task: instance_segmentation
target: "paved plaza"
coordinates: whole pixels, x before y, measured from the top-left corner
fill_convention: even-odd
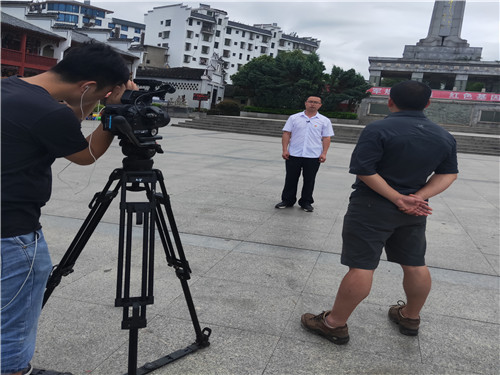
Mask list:
[[[154,167],[162,170],[186,256],[193,272],[189,285],[201,326],[212,329],[209,346],[157,370],[153,374],[239,375],[322,374],[494,374],[500,373],[499,348],[499,157],[459,153],[459,177],[449,190],[429,202],[435,213],[428,220],[428,262],[433,279],[433,289],[421,314],[422,322],[418,338],[403,336],[387,317],[388,306],[404,298],[401,267],[382,260],[375,276],[371,294],[355,311],[348,323],[351,340],[347,345],[337,346],[304,330],[300,325],[300,314],[330,309],[338,286],[347,269],[340,261],[342,223],[354,177],[347,172],[353,145],[333,142],[326,162],[321,166],[316,180],[314,213],[307,213],[296,207],[280,210],[273,208],[280,200],[285,171],[280,138],[196,130],[169,126],[160,129],[164,153],[154,156]],[[122,308],[114,306],[116,288],[119,209],[118,196],[112,203],[78,259],[73,273],[63,279],[43,309],[34,361],[35,367],[69,371],[76,375],[115,375],[127,373],[128,331],[121,329]],[[95,193],[102,190],[112,171],[123,166],[121,149],[116,141],[95,166],[82,167],[68,164],[65,159],[56,161],[53,170],[53,195],[41,218],[54,265],[60,260],[89,212],[88,205]],[[161,242],[157,239],[155,269],[155,302],[147,311],[148,325],[139,331],[139,366],[187,346],[196,339],[179,280],[162,253]],[[132,281],[140,278],[140,264],[133,264]],[[83,129],[88,133],[98,123],[86,121]]]

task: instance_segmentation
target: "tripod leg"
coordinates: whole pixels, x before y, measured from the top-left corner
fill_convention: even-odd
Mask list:
[[[176,270],[176,275],[180,280],[188,308],[196,335],[196,344],[205,347],[209,345],[209,337],[212,330],[205,328],[202,332],[198,319],[190,291],[187,281],[190,277],[191,270],[185,255],[173,213],[171,206],[169,194],[168,196],[162,175],[160,170],[154,170],[157,175],[159,186],[160,184],[161,193],[156,194],[156,216],[158,231],[165,251],[168,264]],[[175,244],[175,249],[169,235],[168,226],[163,213],[164,207],[170,228]],[[175,250],[177,249],[177,257]]]
[[[44,306],[54,290],[60,283],[63,276],[66,276],[73,272],[73,268],[80,254],[111,203],[114,198],[117,194],[120,184],[116,185],[113,191],[108,191],[113,181],[120,179],[121,173],[121,169],[117,169],[112,172],[104,188],[100,193],[96,193],[93,199],[88,205],[91,209],[83,224],[59,263],[53,270],[47,282],[43,302]]]

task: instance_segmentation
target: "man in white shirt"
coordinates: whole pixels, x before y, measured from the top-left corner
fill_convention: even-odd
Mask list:
[[[286,172],[285,185],[281,197],[282,201],[275,206],[275,208],[283,208],[292,207],[297,200],[297,187],[301,172],[303,176],[303,185],[300,198],[298,204],[307,212],[313,212],[313,193],[316,175],[320,165],[326,161],[326,155],[331,142],[331,138],[334,134],[332,124],[330,120],[324,116],[318,113],[318,111],[322,104],[320,97],[314,96],[310,96],[305,103],[305,111],[290,116],[283,129],[282,142],[282,156],[286,164]]]

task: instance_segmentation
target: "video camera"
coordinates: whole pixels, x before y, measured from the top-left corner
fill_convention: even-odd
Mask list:
[[[107,105],[101,113],[101,117],[104,130],[109,131],[120,139],[120,145],[124,154],[128,156],[136,156],[144,158],[151,158],[156,152],[163,153],[160,145],[155,142],[163,137],[158,135],[158,128],[165,126],[169,123],[170,119],[169,115],[159,107],[151,105],[153,97],[158,97],[163,101],[166,94],[175,92],[175,88],[160,81],[143,79],[137,79],[133,81],[140,86],[149,86],[149,90],[126,90],[121,99],[121,104]]]

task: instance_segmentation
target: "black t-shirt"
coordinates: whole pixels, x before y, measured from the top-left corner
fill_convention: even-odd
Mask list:
[[[81,131],[81,125],[71,109],[55,100],[44,88],[30,84],[15,76],[1,80],[1,237],[11,237],[29,233],[40,228],[39,220],[41,208],[50,199],[52,183],[51,165],[56,158],[73,154],[87,148],[88,144]]]
[[[403,111],[389,114],[385,119],[373,122],[365,127],[352,154],[349,173],[360,175],[371,175],[378,173],[393,188],[400,193],[405,195],[414,193],[426,184],[428,178],[432,173],[441,174],[453,174],[458,173],[456,142],[453,136],[443,128],[429,120],[422,111]],[[352,188],[356,189],[355,194],[371,191],[369,187],[357,178]]]

